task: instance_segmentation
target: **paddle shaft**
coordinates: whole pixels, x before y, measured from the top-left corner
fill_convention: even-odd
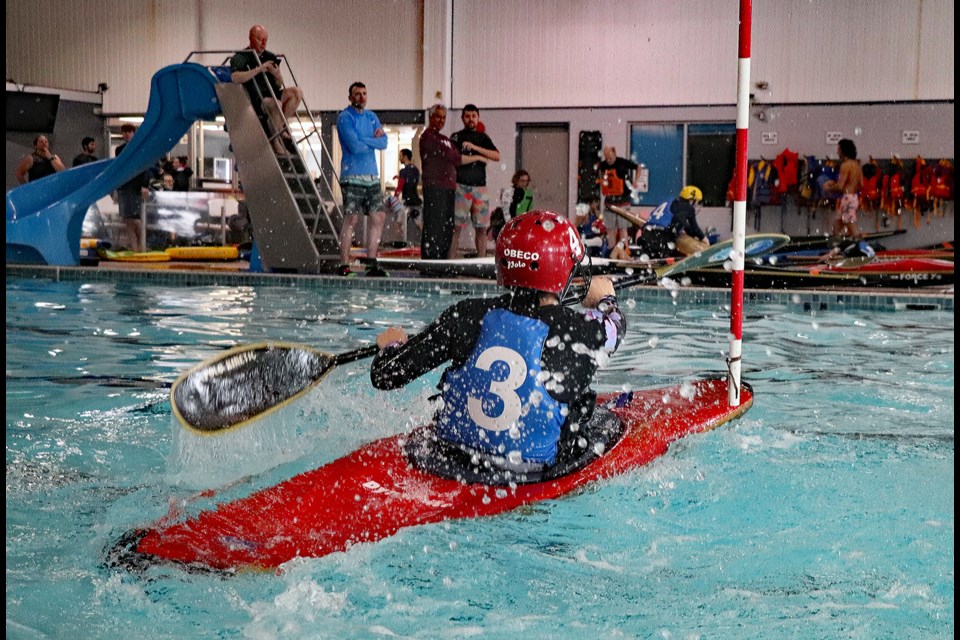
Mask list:
[[[375,356],[378,350],[377,345],[370,345],[336,355],[321,353],[300,345],[277,343],[265,343],[235,348],[193,368],[178,379],[171,388],[171,402],[174,413],[183,425],[203,434],[219,433],[249,423],[279,408],[309,390],[336,366]],[[729,257],[733,241],[728,240],[679,261],[653,269],[648,265],[637,265],[642,272],[614,281],[613,288],[619,290],[725,260]],[[790,238],[775,234],[757,234],[754,246],[756,251],[772,251],[783,245]],[[573,294],[564,297],[560,304],[567,305],[581,301],[584,296]],[[235,387],[248,385],[247,393],[238,398]]]
[[[370,357],[376,354],[379,348],[375,345],[371,345],[360,348],[336,355],[333,360],[334,366],[345,364]]]
[[[643,219],[624,208],[614,205],[606,205],[606,208],[613,213],[639,227],[644,227],[647,221]]]

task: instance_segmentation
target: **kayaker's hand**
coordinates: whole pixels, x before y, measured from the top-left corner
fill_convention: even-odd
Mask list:
[[[612,282],[608,277],[602,276],[594,276],[591,281],[589,290],[582,303],[585,308],[595,308],[604,297],[615,296],[615,290]]]
[[[405,343],[408,339],[406,333],[402,328],[394,326],[395,327],[389,327],[377,336],[377,346],[381,350],[393,345]]]

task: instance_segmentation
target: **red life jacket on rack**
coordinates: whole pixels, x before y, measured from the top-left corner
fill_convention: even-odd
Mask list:
[[[943,158],[933,170],[932,182],[929,189],[929,193],[931,198],[943,200],[952,200],[954,196],[954,172],[953,165],[947,160]]]
[[[881,190],[883,181],[883,177],[876,163],[871,158],[862,166],[863,178],[861,189],[861,199],[866,202],[877,203],[881,200]]]
[[[905,197],[905,192],[903,171],[903,167],[899,160],[895,160],[891,165],[888,174],[884,176],[884,182],[883,191],[893,200],[901,200]]]
[[[911,181],[911,194],[915,199],[926,200],[929,196],[929,190],[933,180],[933,168],[922,158],[918,156],[916,170]]]

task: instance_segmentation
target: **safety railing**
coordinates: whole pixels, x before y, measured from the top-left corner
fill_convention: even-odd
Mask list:
[[[276,101],[277,108],[284,127],[275,131],[275,123],[268,113],[262,114],[271,130],[268,136],[272,146],[277,139],[282,143],[277,150],[279,157],[285,157],[287,161],[293,162],[293,155],[288,151],[280,155],[280,148],[284,148],[282,137],[285,133],[292,139],[299,150],[303,142],[319,170],[319,176],[331,197],[334,192],[333,185],[324,170],[324,163],[317,156],[313,142],[313,137],[318,142],[329,171],[339,188],[340,181],[332,156],[323,141],[320,125],[316,121],[304,95],[295,117],[298,127],[303,135],[296,139],[281,106],[281,97],[277,95],[269,81],[263,82],[269,93],[264,95],[259,83],[252,81],[256,78],[250,80],[260,100],[269,97]],[[321,217],[325,217],[335,241],[339,245],[337,229],[332,220],[327,206],[315,183],[311,178],[306,187],[301,179],[296,181],[297,188],[301,190],[308,188],[319,204],[310,230],[311,236],[316,237]],[[226,55],[218,67],[228,66],[232,57],[239,52],[251,52],[258,67],[262,62],[259,55],[253,48],[242,50],[207,50],[190,52],[184,62],[190,62],[195,56],[208,55]],[[285,55],[278,55],[288,73],[293,86],[300,88],[296,77]],[[343,212],[339,204],[335,200],[331,200],[333,208],[343,217]],[[309,174],[304,165],[304,173]]]

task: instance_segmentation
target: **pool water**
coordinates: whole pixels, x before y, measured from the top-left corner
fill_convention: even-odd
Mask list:
[[[103,551],[124,531],[157,520],[173,508],[197,509],[268,486],[343,455],[369,440],[406,430],[427,418],[436,373],[393,393],[371,389],[365,361],[337,367],[309,397],[259,423],[217,438],[199,438],[180,429],[171,416],[168,387],[184,369],[233,345],[270,339],[305,343],[337,353],[372,341],[383,327],[396,323],[416,332],[456,298],[365,289],[219,286],[180,287],[7,278],[6,580],[8,638],[803,638],[945,638],[954,633],[954,320],[953,311],[808,311],[789,301],[746,306],[743,376],[756,390],[755,406],[743,417],[714,431],[685,438],[650,465],[572,495],[495,517],[408,528],[390,538],[318,559],[295,559],[277,573],[244,573],[229,579],[158,567],[141,576],[103,566]],[[646,301],[641,290],[628,295],[629,337],[595,384],[602,391],[665,385],[723,370],[730,327],[726,308],[692,302],[681,291],[674,304]]]

